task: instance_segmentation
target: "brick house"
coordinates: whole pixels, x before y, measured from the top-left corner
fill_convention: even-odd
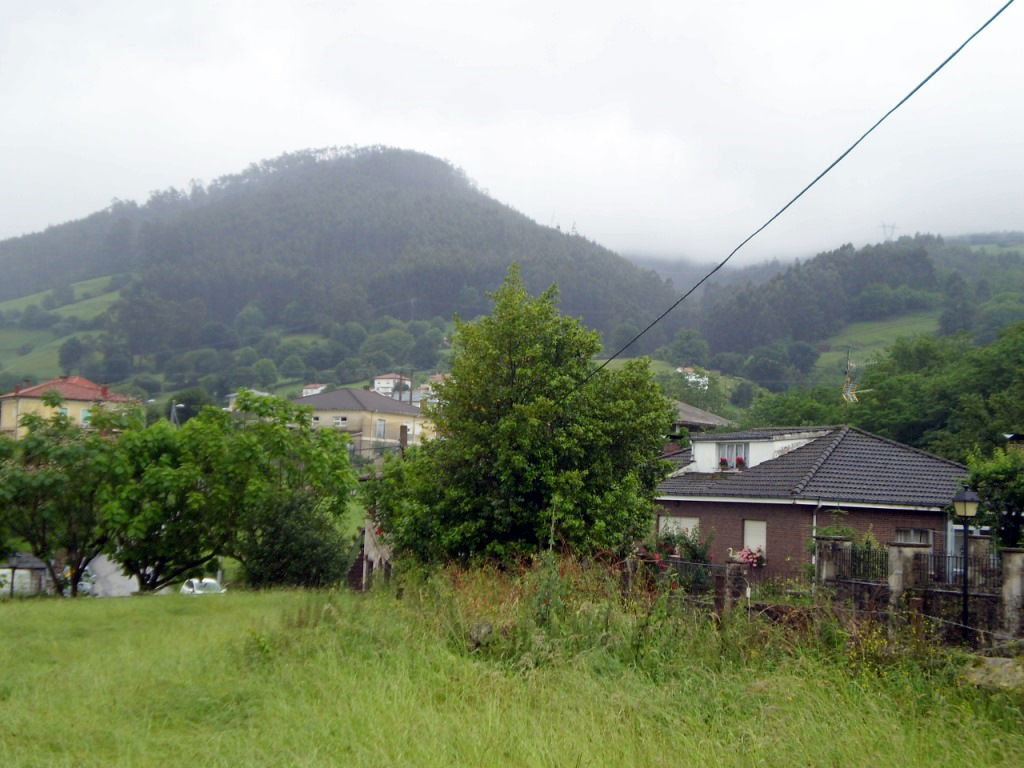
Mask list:
[[[727,561],[730,549],[762,547],[769,572],[798,574],[803,564],[812,562],[807,545],[814,533],[835,522],[874,536],[882,544],[898,541],[930,544],[935,552],[956,552],[960,536],[945,511],[968,471],[963,465],[849,426],[826,426],[753,429],[739,432],[693,435],[692,452],[686,463],[660,484],[656,495],[658,532],[696,528],[714,535],[712,551],[715,562]]]

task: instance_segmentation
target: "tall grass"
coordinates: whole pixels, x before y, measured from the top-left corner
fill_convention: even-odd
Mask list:
[[[521,572],[452,569],[412,575],[369,593],[232,593],[219,598],[156,597],[103,601],[0,603],[0,766],[461,765],[560,766],[1018,765],[1024,745],[1021,698],[978,691],[958,683],[959,659],[923,642],[915,646],[876,627],[850,627],[825,619],[787,628],[738,612],[719,621],[670,594],[623,590],[613,571],[552,560]]]

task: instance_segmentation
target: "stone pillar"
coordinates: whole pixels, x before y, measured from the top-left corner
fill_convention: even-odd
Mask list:
[[[986,563],[986,559],[993,553],[991,536],[972,534],[968,536],[968,554],[969,558],[968,581],[970,587],[977,587],[983,583],[983,574],[979,569],[979,564]],[[988,570],[987,564],[984,570]]]
[[[917,586],[914,568],[915,555],[919,553],[929,553],[931,549],[931,544],[889,543],[888,548],[888,584],[890,592],[889,602],[890,610],[898,609],[900,600],[905,590]]]
[[[1003,630],[1011,637],[1016,637],[1021,634],[1024,596],[1024,548],[1002,548],[1002,604]]]
[[[849,537],[829,536],[815,536],[815,583],[820,584],[830,583],[844,575],[840,571],[840,566],[845,563],[849,563],[849,554],[852,549],[852,541]]]
[[[970,558],[979,558],[987,556],[993,552],[992,547],[992,540],[990,536],[985,535],[971,534],[968,538],[968,554]]]

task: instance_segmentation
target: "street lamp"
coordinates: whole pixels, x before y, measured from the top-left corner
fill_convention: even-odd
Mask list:
[[[179,410],[186,407],[185,403],[178,403],[172,399],[170,409],[169,420],[172,425],[180,426],[181,422],[180,421]]]
[[[955,494],[952,500],[955,514],[962,519],[963,529],[962,599],[962,606],[961,623],[965,629],[968,625],[968,561],[969,555],[968,542],[969,520],[975,516],[981,499],[975,492],[971,491],[967,485],[963,485],[961,489]]]

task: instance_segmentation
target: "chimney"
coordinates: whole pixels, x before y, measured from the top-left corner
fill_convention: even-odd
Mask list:
[[[101,385],[101,398],[105,400],[109,395],[109,389],[107,385]]]
[[[21,390],[21,386],[20,384],[16,384],[14,388],[14,394],[17,395],[19,394]]]

